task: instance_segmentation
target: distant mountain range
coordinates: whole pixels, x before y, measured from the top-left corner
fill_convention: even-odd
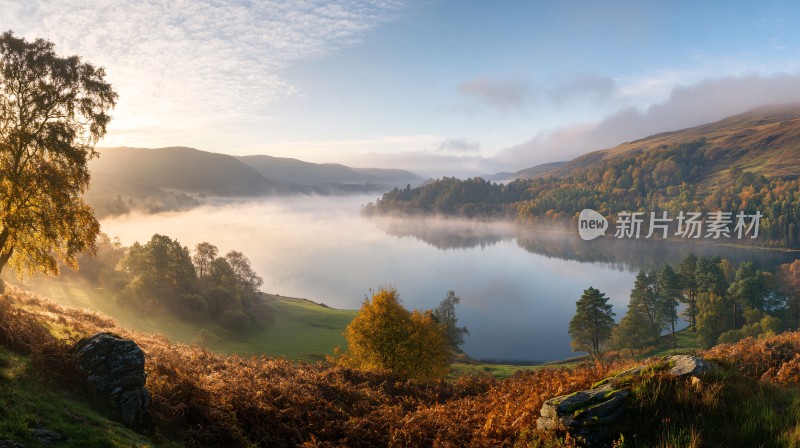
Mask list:
[[[263,155],[237,157],[243,163],[255,169],[272,182],[288,185],[317,186],[329,186],[349,184],[371,184],[383,186],[404,186],[408,184],[416,185],[423,181],[422,177],[408,171],[399,169],[361,168],[353,168],[339,164],[328,163],[320,164],[307,162],[291,158],[286,158]]]
[[[523,169],[514,173],[503,172],[485,176],[480,176],[484,179],[491,182],[507,183],[517,179],[528,179],[536,177],[540,175],[548,173],[567,164],[569,162],[563,161],[537,165],[532,167]]]
[[[409,190],[385,193],[381,199],[364,210],[368,213],[435,214],[474,217],[501,217],[519,222],[564,225],[575,222],[582,209],[593,209],[610,218],[624,211],[667,211],[674,216],[683,210],[709,213],[715,211],[761,213],[759,241],[769,245],[800,248],[800,107],[800,103],[762,107],[709,124],[650,136],[611,148],[588,153],[569,162],[535,166],[506,177],[516,179],[499,185],[480,178],[464,180],[445,178]]]
[[[732,171],[745,171],[768,177],[797,176],[800,172],[800,103],[765,106],[712,123],[686,129],[658,134],[630,142],[623,143],[613,148],[590,152],[551,170],[544,171],[529,177],[568,177],[572,174],[608,162],[619,161],[647,151],[658,151],[677,145],[703,141],[702,151],[712,163],[701,175],[699,185],[709,188],[718,183],[728,184],[733,180],[729,176]]]
[[[206,197],[231,197],[285,194],[347,194],[363,192],[383,192],[395,187],[420,184],[424,179],[414,173],[397,169],[353,168],[337,164],[315,164],[294,159],[259,155],[238,157],[183,147],[172,147],[151,149],[123,147],[98,148],[100,157],[91,161],[92,182],[86,197],[99,216],[119,214],[135,209],[153,212],[198,206]]]

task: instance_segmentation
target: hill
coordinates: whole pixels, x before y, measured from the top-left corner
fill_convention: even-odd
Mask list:
[[[568,163],[569,162],[552,162],[538,165],[518,171],[514,173],[503,172],[481,177],[488,181],[504,183],[519,179],[528,179],[552,172]]]
[[[119,147],[101,149],[99,158],[90,161],[89,165],[93,176],[111,177],[117,181],[143,185],[181,192],[223,196],[264,194],[274,191],[274,185],[254,169],[240,162],[236,157],[183,147],[174,147],[151,149]]]
[[[286,158],[263,155],[237,157],[240,161],[254,168],[265,177],[275,182],[289,185],[318,186],[334,186],[338,184],[369,184],[393,187],[420,183],[423,179],[415,174],[408,171],[397,169],[353,168],[340,164],[328,163],[320,164],[307,162],[291,158]]]
[[[83,411],[72,413],[71,407],[90,407],[69,381],[69,342],[99,331],[110,331],[138,342],[146,354],[147,386],[152,395],[151,411],[158,443],[168,446],[300,446],[319,447],[352,446],[480,447],[489,446],[549,447],[576,446],[575,440],[537,429],[542,404],[550,398],[590,388],[600,381],[640,363],[622,362],[579,363],[570,367],[546,368],[521,372],[501,381],[487,376],[464,376],[452,381],[409,381],[387,372],[354,370],[322,364],[293,363],[279,359],[217,355],[198,347],[172,343],[156,335],[128,331],[113,320],[98,314],[59,306],[40,297],[12,288],[0,302],[0,359],[9,359],[0,368],[5,377],[0,384],[0,399],[5,399],[0,416],[0,439],[29,442],[40,429],[57,430],[68,439],[66,446],[87,446],[88,435],[76,441],[78,431],[100,438],[100,443],[134,447],[136,435],[106,433],[109,423],[98,424]],[[628,387],[631,395],[612,437],[637,446],[796,446],[800,441],[797,422],[800,417],[800,333],[788,333],[758,340],[748,339],[700,354],[718,366],[716,372],[696,380],[671,377],[665,372],[671,366],[658,358],[650,360]],[[39,399],[57,397],[55,412],[35,414],[44,403],[24,401],[29,386],[7,378],[9,367],[28,363]]]
[[[89,162],[92,179],[86,198],[99,217],[123,214],[135,210],[153,213],[168,210],[181,210],[198,206],[211,197],[252,197],[266,195],[315,194],[346,194],[386,191],[396,186],[416,185],[423,179],[405,170],[369,168],[353,168],[336,164],[316,164],[293,159],[261,155],[238,157],[183,147],[173,147],[149,149],[143,148],[116,147],[112,148],[99,148],[100,157]]]
[[[560,167],[500,186],[481,179],[461,180],[446,178],[412,189],[398,189],[388,193],[364,210],[368,213],[438,214],[472,217],[503,218],[531,224],[554,224],[565,227],[575,225],[580,210],[592,208],[614,222],[618,213],[667,211],[673,218],[682,211],[708,213],[715,211],[755,213],[761,213],[759,240],[736,242],[800,248],[800,104],[760,108],[710,124],[652,136],[581,156]]]
[[[333,309],[307,300],[269,294],[260,294],[272,319],[269,324],[245,336],[241,335],[210,320],[190,320],[180,319],[165,313],[146,313],[124,306],[114,299],[111,291],[80,279],[73,275],[57,281],[49,280],[34,281],[30,280],[21,286],[31,291],[44,295],[60,305],[95,310],[116,319],[123,327],[136,331],[163,334],[172,341],[187,344],[199,344],[217,353],[245,355],[263,354],[295,360],[314,361],[319,360],[332,353],[335,346],[346,347],[346,342],[343,335],[344,329],[356,315],[356,311]],[[8,281],[13,284],[20,284],[14,281]]]
[[[653,135],[636,141],[623,143],[613,148],[590,152],[556,168],[530,177],[568,177],[573,173],[588,169],[599,164],[628,159],[638,153],[661,150],[671,147],[703,141],[703,150],[712,161],[699,183],[708,189],[718,185],[730,184],[733,180],[730,172],[745,171],[768,177],[795,177],[800,175],[800,103],[765,106],[712,123],[681,130]]]

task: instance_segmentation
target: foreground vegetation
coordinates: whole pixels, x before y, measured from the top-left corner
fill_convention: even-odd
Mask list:
[[[71,401],[82,401],[70,373],[69,343],[97,331],[111,331],[136,340],[147,354],[148,387],[153,395],[152,412],[155,426],[150,435],[157,445],[178,443],[187,446],[306,446],[311,447],[434,446],[447,447],[522,446],[570,446],[574,442],[535,430],[541,405],[547,398],[587,388],[611,373],[630,367],[631,361],[608,361],[601,363],[579,363],[571,367],[545,368],[516,373],[503,381],[487,375],[463,376],[451,381],[412,381],[386,371],[369,371],[259,357],[246,358],[214,354],[200,347],[169,343],[164,337],[127,331],[103,315],[60,307],[38,296],[14,290],[0,300],[0,344],[17,353],[9,357],[27,356],[42,375],[59,375],[46,378],[53,394],[71,394]],[[800,333],[787,334],[716,347],[703,355],[715,359],[723,368],[699,388],[690,382],[666,378],[656,366],[632,387],[636,398],[619,432],[626,446],[794,446],[800,442]],[[16,419],[15,429],[0,425],[0,436],[18,440],[28,440],[34,426],[55,427],[49,418],[35,418],[17,403],[2,420]],[[71,428],[58,427],[66,437],[74,437]]]

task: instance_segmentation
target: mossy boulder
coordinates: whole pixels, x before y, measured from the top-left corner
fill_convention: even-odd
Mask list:
[[[656,364],[636,366],[595,383],[591,389],[581,391],[553,398],[545,402],[540,411],[540,417],[537,423],[538,430],[566,432],[589,447],[603,447],[608,445],[609,439],[616,434],[609,434],[609,428],[617,427],[622,415],[629,407],[628,399],[632,395],[630,384],[635,377],[642,375],[651,375],[655,372],[669,369],[669,374],[680,378],[684,377],[699,381],[697,377],[712,371],[712,366],[700,358],[693,356],[680,355],[670,357]]]

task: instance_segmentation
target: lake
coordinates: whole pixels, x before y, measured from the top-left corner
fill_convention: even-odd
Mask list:
[[[637,270],[654,269],[669,261],[674,265],[689,252],[707,256],[720,255],[735,262],[753,259],[765,270],[796,258],[792,253],[679,242],[600,239],[587,242],[580,239],[575,232],[536,231],[507,223],[428,219],[370,218],[360,216],[360,205],[374,200],[375,196],[333,197],[305,197],[301,196],[250,201],[219,200],[210,205],[183,212],[124,216],[102,221],[102,231],[126,244],[148,241],[155,232],[167,235],[191,248],[205,240],[219,247],[221,254],[231,250],[243,251],[264,281],[263,291],[287,296],[306,298],[337,308],[357,309],[371,288],[387,285],[396,287],[406,308],[434,308],[450,289],[463,299],[457,310],[460,325],[466,326],[470,333],[462,347],[471,357],[482,358],[549,361],[573,356],[569,346],[568,325],[582,292],[591,285],[609,296],[619,319],[624,314]]]

